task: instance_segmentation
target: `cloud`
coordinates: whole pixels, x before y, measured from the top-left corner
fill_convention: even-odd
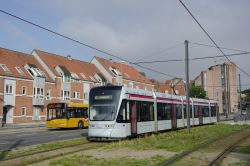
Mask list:
[[[34,46],[37,41],[33,39],[30,35],[26,33],[20,28],[19,28],[15,25],[8,21],[4,19],[2,19],[0,23],[1,31],[5,34],[4,37],[9,39],[4,41],[6,42],[10,40],[10,39],[16,41],[19,45],[23,44],[26,47],[30,45]],[[13,45],[15,43],[9,43],[11,46],[11,44]]]
[[[144,61],[160,60],[179,59],[184,57],[184,44],[178,46],[172,49],[166,49],[177,44],[182,43],[186,40],[212,45],[212,43],[177,0],[157,0],[153,1],[149,0],[123,1],[112,0],[104,1],[95,0],[89,1],[76,0],[72,1],[62,0],[45,0],[41,2],[33,2],[28,4],[32,8],[38,9],[36,14],[46,15],[48,13],[52,16],[43,21],[43,25],[46,25],[46,21],[53,24],[49,27],[53,27],[61,33],[83,42],[104,50],[126,59],[133,61],[140,59]],[[250,0],[232,1],[234,0],[205,0],[193,1],[183,0],[183,1],[219,46],[238,49],[249,50],[250,38],[249,40],[250,27],[249,18],[250,12],[249,8]],[[143,64],[147,67],[150,67],[156,70],[179,77],[184,77],[184,62],[174,62],[168,63]],[[224,62],[215,59],[211,60],[190,61],[190,78],[193,78],[202,71],[219,62]],[[197,57],[222,55],[217,49],[190,44],[190,57]],[[241,68],[250,73],[249,63],[249,56],[231,57],[232,61],[236,62]],[[149,77],[161,80],[172,78],[160,75],[149,71],[145,71]],[[236,52],[224,50],[226,54],[234,53]],[[62,46],[56,46],[63,49]],[[97,52],[94,56],[100,54]],[[250,82],[249,78],[245,78]],[[165,52],[160,51],[165,49]]]

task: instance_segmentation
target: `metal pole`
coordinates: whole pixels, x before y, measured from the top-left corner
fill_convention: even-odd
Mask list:
[[[188,47],[188,42],[189,44],[188,40],[186,40],[184,41],[185,47],[185,66],[186,82],[186,105],[187,121],[187,131],[190,132],[190,111],[189,111],[190,109],[189,104],[190,106],[189,95],[189,62]]]
[[[241,82],[240,73],[239,75],[239,102],[241,114],[242,116],[242,110],[241,97]]]

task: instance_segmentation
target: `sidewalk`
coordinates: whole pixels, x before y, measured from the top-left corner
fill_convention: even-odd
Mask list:
[[[1,125],[0,130],[11,129],[26,128],[34,128],[41,127],[45,127],[46,122],[38,122],[34,123],[24,123],[10,124],[6,124],[2,127]]]
[[[241,125],[250,125],[250,120],[241,121],[237,121],[237,122],[233,120],[229,120],[231,121],[220,121],[220,123],[229,124],[236,125],[234,124]]]

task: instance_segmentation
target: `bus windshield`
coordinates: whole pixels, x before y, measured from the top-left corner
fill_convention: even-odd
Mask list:
[[[120,98],[121,88],[122,87],[107,87],[103,88],[99,87],[101,88],[95,88],[90,91],[90,102],[89,100],[90,106],[90,120],[95,121],[110,121],[114,120],[116,116],[118,103]]]
[[[66,112],[65,105],[62,103],[57,103],[53,104],[48,104],[47,111],[47,120],[58,119],[62,118],[66,118]]]

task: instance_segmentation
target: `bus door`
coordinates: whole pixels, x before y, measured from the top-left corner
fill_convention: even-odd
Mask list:
[[[202,125],[202,119],[203,121],[202,116],[202,106],[199,106],[198,111],[199,121],[199,125]]]
[[[130,116],[131,114],[131,116],[130,120],[131,118],[131,136],[136,135],[137,135],[137,118],[136,105],[136,101],[130,101],[131,108],[130,106],[131,110],[130,108],[131,112]]]
[[[171,117],[172,121],[171,119],[172,125],[172,129],[176,129],[177,127],[177,123],[176,112],[176,108],[174,104],[172,104],[171,115],[172,113]]]

